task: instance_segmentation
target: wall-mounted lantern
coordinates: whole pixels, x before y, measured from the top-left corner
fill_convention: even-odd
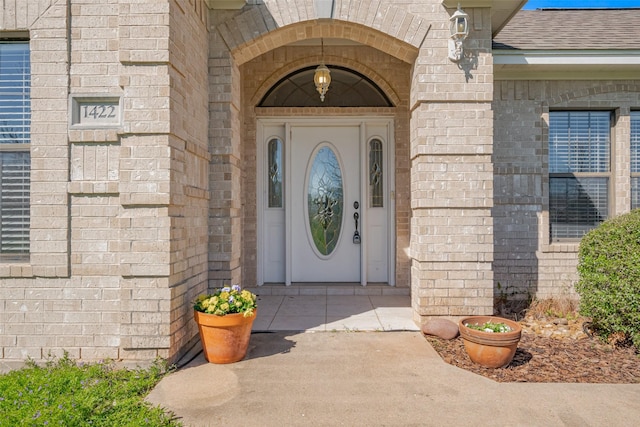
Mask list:
[[[469,16],[459,6],[450,18],[450,24],[449,28],[450,32],[450,37],[448,45],[449,49],[448,55],[450,60],[456,62],[460,61],[463,55],[463,42],[467,37],[469,33]]]

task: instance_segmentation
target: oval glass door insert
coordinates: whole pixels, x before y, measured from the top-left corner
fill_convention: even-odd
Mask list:
[[[309,230],[314,244],[318,252],[325,256],[330,255],[335,249],[340,236],[342,221],[344,200],[343,183],[340,165],[334,151],[326,146],[318,150],[311,164],[308,175],[307,204],[308,210]]]

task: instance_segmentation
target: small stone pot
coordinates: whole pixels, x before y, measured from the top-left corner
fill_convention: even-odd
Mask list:
[[[198,326],[201,342],[206,360],[211,363],[222,364],[232,363],[242,360],[245,356],[247,351],[251,333],[252,325],[257,314],[257,310],[254,310],[253,316],[245,317],[240,313],[229,314],[222,316],[204,313],[194,310],[194,318]]]
[[[491,368],[499,368],[506,367],[513,360],[521,335],[522,328],[518,323],[505,318],[490,316],[473,316],[464,318],[459,321],[459,331],[464,343],[465,349],[472,361],[480,365]],[[499,333],[488,332],[467,328],[466,324],[477,324],[481,325],[487,322],[498,323],[503,323],[507,325],[511,328],[511,332]]]

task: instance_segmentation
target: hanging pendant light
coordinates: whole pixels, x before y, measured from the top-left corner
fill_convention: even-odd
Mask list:
[[[324,102],[326,92],[328,91],[331,80],[330,71],[324,63],[323,39],[321,39],[321,60],[320,64],[315,71],[314,76],[314,80],[315,86],[320,95],[321,102]]]

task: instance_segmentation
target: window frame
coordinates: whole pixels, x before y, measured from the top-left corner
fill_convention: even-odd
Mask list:
[[[22,136],[22,142],[16,142],[0,143],[0,156],[4,153],[28,153],[29,162],[27,183],[28,187],[28,207],[26,231],[26,240],[22,240],[21,245],[26,249],[16,252],[3,252],[2,247],[2,237],[0,236],[0,263],[13,262],[25,262],[29,261],[31,249],[30,240],[30,231],[31,215],[30,210],[31,200],[31,173],[32,169],[31,164],[31,119],[32,109],[31,80],[32,76],[31,67],[31,48],[29,39],[25,38],[0,40],[0,44],[4,45],[11,44],[21,44],[26,46],[26,57],[28,61],[28,68],[27,73],[23,73],[23,76],[28,75],[25,81],[29,83],[23,86],[22,97],[21,103],[21,108],[27,111],[26,118],[18,119],[26,122],[25,131],[26,137]],[[0,222],[0,233],[2,229],[2,223]],[[2,220],[2,216],[0,216],[0,221]]]
[[[630,131],[629,135],[630,171],[630,208],[631,210],[640,208],[640,110],[631,110],[629,116],[629,121]],[[634,157],[634,145],[637,150],[637,153]],[[634,204],[634,198],[638,202]],[[636,181],[636,186],[634,186],[634,181]]]
[[[603,221],[611,217],[614,204],[612,198],[614,194],[612,188],[614,177],[613,165],[614,155],[614,141],[615,111],[612,109],[601,110],[589,109],[558,109],[549,111],[549,126],[547,142],[547,151],[548,155],[547,164],[548,212],[548,240],[550,244],[575,243],[579,243],[582,238],[588,231],[579,236],[554,236],[554,218],[551,193],[552,183],[553,179],[565,179],[572,178],[577,180],[587,178],[606,179],[606,212]],[[551,144],[553,115],[558,113],[590,113],[604,113],[608,114],[607,162],[607,171],[572,171],[552,172],[552,153]],[[569,169],[571,162],[569,158],[567,162]],[[590,230],[598,226],[595,224]],[[578,227],[581,223],[575,222]],[[589,169],[592,164],[590,160]]]

